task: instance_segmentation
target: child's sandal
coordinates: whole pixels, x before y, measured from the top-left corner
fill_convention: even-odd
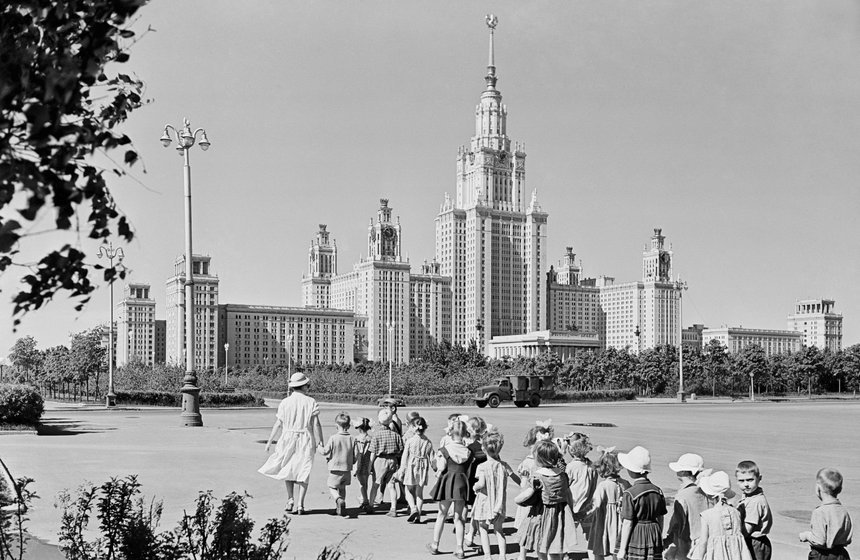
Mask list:
[[[440,554],[439,550],[438,549],[438,545],[432,543],[428,543],[426,546],[427,549],[431,555],[436,555]]]

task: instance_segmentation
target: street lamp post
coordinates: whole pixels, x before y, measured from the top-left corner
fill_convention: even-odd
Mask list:
[[[108,359],[109,371],[108,388],[108,392],[106,396],[106,407],[110,408],[116,406],[116,396],[114,390],[113,372],[114,368],[114,317],[113,290],[114,282],[112,278],[109,284],[110,300],[109,304],[110,308],[109,336]],[[114,269],[114,259],[116,258],[119,264],[125,256],[122,248],[113,248],[112,243],[107,244],[99,247],[98,254],[99,258],[108,258],[110,265],[110,269]]]
[[[293,334],[288,334],[286,337],[287,352],[288,370],[288,377],[292,376],[291,375],[292,347],[292,343],[294,339]]]
[[[389,389],[388,394],[391,395],[393,388],[393,375],[394,347],[394,333],[395,329],[393,323],[389,322],[388,327],[388,334],[389,340],[388,339],[389,360]]]
[[[686,394],[684,390],[683,361],[683,353],[682,298],[683,291],[687,289],[687,283],[679,279],[673,284],[678,293],[678,337],[679,361],[679,381],[678,400],[681,402],[686,402]]]
[[[169,124],[165,125],[164,132],[160,140],[164,147],[168,147],[175,138],[177,142],[176,150],[184,157],[185,234],[185,345],[186,371],[183,379],[182,396],[182,418],[184,426],[202,426],[202,419],[199,409],[199,389],[194,369],[195,351],[194,298],[192,237],[191,174],[189,151],[196,141],[204,152],[210,145],[204,129],[198,128],[192,132],[189,121],[186,117],[183,128],[179,130]],[[197,140],[198,132],[200,136],[199,143]]]
[[[225,388],[227,385],[228,372],[229,354],[229,343],[225,343],[224,345],[225,353]]]

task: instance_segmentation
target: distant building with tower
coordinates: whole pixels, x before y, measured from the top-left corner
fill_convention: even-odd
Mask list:
[[[194,359],[195,369],[202,370],[213,368],[218,365],[218,309],[219,279],[211,270],[211,257],[203,255],[192,255],[192,278],[194,285],[195,303],[194,307],[195,341],[195,354]],[[185,335],[185,308],[184,304],[185,294],[184,290],[185,278],[185,256],[181,255],[174,261],[174,275],[166,281],[166,363],[173,365],[184,365],[186,344]]]
[[[156,347],[158,340],[156,334],[156,303],[150,293],[151,289],[150,284],[130,283],[124,287],[123,298],[117,303],[117,330],[118,340],[116,346],[117,353],[116,362],[119,367],[133,361],[138,361],[147,365],[152,365],[157,362],[156,357]]]
[[[337,275],[337,249],[336,242],[331,239],[326,224],[319,224],[319,230],[309,249],[307,274],[303,275],[302,284],[302,306],[309,307],[327,308],[332,306],[331,297],[331,279]]]
[[[475,111],[475,131],[469,145],[459,148],[457,156],[457,182],[455,199],[446,195],[436,220],[436,259],[441,265],[441,274],[452,277],[452,342],[466,346],[474,339],[486,354],[491,338],[543,330],[546,322],[544,272],[546,263],[547,215],[540,206],[535,190],[528,194],[525,171],[526,152],[524,146],[511,143],[507,129],[507,109],[498,90],[493,41],[497,18],[488,16],[487,22],[490,29],[489,59],[484,90]]]
[[[821,350],[828,349],[833,352],[842,351],[842,326],[843,316],[835,312],[835,301],[826,299],[812,299],[796,301],[794,313],[788,316],[788,329],[803,334],[803,344],[810,347],[815,346]]]

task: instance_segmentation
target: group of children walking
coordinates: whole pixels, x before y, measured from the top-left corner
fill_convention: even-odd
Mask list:
[[[408,523],[422,523],[424,490],[431,470],[436,472],[436,481],[429,494],[439,504],[431,541],[426,547],[430,554],[438,554],[446,520],[453,520],[456,558],[466,558],[466,548],[480,546],[486,559],[491,559],[490,531],[496,534],[499,559],[506,559],[507,541],[504,532],[508,478],[517,485],[515,524],[520,560],[533,551],[539,559],[558,559],[579,556],[600,560],[771,560],[771,546],[768,536],[774,519],[760,484],[762,477],[756,462],[741,461],[734,472],[741,495],[733,493],[728,473],[705,468],[702,457],[691,452],[668,464],[681,483],[673,502],[667,532],[663,533],[664,518],[669,512],[664,494],[647,478],[652,469],[649,451],[640,445],[623,454],[612,448],[598,448],[599,456],[593,463],[587,456],[593,449],[587,435],[576,432],[557,438],[550,421],[538,422],[527,433],[522,444],[531,451],[515,470],[500,458],[505,436],[481,418],[450,414],[445,431],[436,451],[426,433],[428,423],[416,413],[411,413],[404,428],[393,407],[381,409],[372,434],[369,418],[358,418],[353,424],[359,434],[354,438],[347,433],[351,418],[343,411],[334,419],[340,430],[318,449],[329,460],[329,487],[339,515],[345,515],[345,489],[354,474],[361,491],[360,512],[373,513],[388,490],[391,517],[398,517],[397,502],[402,492],[409,505]],[[845,548],[852,540],[852,525],[847,509],[837,500],[843,484],[840,472],[827,468],[816,473],[816,493],[822,504],[812,512],[811,529],[798,537],[810,545],[809,559],[843,560],[850,558]]]

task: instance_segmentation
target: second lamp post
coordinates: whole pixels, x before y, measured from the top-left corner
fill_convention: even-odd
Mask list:
[[[191,173],[189,151],[196,142],[204,152],[210,145],[204,129],[198,128],[192,132],[189,121],[186,117],[183,128],[179,130],[169,124],[165,125],[164,133],[160,140],[164,147],[168,147],[174,139],[178,142],[176,148],[180,155],[184,157],[185,234],[185,343],[186,371],[183,379],[182,396],[182,420],[184,426],[202,426],[202,418],[199,408],[199,389],[195,372],[195,335],[194,299],[192,235],[191,186]],[[199,142],[196,138],[200,134]]]

